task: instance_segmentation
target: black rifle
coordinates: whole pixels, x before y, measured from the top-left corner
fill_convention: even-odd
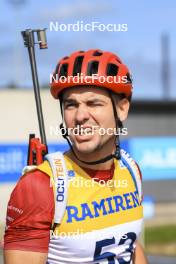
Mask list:
[[[25,47],[29,48],[28,49],[29,56],[31,68],[33,84],[35,97],[37,112],[39,127],[40,134],[41,140],[40,139],[35,137],[35,134],[30,134],[29,137],[28,155],[28,159],[27,164],[30,165],[38,165],[42,163],[44,157],[48,152],[45,130],[43,115],[42,108],[40,93],[40,90],[38,78],[36,61],[35,56],[35,44],[39,44],[39,48],[42,49],[46,49],[47,47],[46,33],[46,29],[34,29],[36,30],[29,29],[25,29],[27,30],[21,32],[23,37]],[[37,43],[35,40],[35,33],[37,36]]]

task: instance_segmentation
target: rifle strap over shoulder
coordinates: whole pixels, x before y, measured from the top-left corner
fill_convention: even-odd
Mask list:
[[[63,152],[57,152],[53,153],[45,155],[45,158],[49,163],[52,170],[53,175],[54,179],[54,184],[53,189],[54,187],[55,206],[54,219],[53,223],[56,224],[60,224],[64,216],[65,210],[67,204],[68,190],[68,175],[66,166],[64,158],[64,155],[61,153]]]
[[[132,177],[137,193],[139,197],[139,198],[141,202],[143,197],[142,188],[142,183],[140,173],[141,175],[139,168],[136,163],[132,158],[125,150],[121,149],[121,160],[126,167],[129,171]]]

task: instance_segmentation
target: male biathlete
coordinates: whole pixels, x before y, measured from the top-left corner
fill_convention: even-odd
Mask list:
[[[119,57],[112,53],[99,50],[89,50],[76,52],[62,59],[57,65],[51,86],[51,92],[55,99],[59,99],[63,120],[61,128],[65,128],[64,138],[66,138],[70,146],[70,150],[62,155],[55,153],[51,160],[47,159],[35,169],[26,173],[21,177],[11,195],[7,211],[7,222],[4,240],[4,256],[6,264],[66,264],[73,263],[148,264],[138,239],[143,221],[141,179],[140,171],[134,160],[124,150],[120,149],[119,138],[119,128],[122,128],[122,122],[127,118],[132,92],[132,81],[128,70]]]

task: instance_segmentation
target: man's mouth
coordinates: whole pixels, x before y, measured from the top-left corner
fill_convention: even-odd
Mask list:
[[[79,135],[88,135],[92,134],[93,129],[90,127],[83,127],[85,128],[81,127],[79,130]]]
[[[88,135],[92,135],[95,131],[95,126],[76,126],[75,128],[74,126],[73,133],[75,135],[80,135],[78,136],[84,135],[82,136]]]

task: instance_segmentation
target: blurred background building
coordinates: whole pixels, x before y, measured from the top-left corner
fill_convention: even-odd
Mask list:
[[[14,0],[3,0],[1,4],[0,31],[1,38],[0,47],[0,116],[1,124],[0,141],[0,223],[3,228],[5,220],[5,212],[10,193],[19,177],[21,169],[26,163],[27,146],[29,133],[34,132],[38,135],[38,127],[27,51],[24,47],[20,31],[29,28],[47,28],[48,50],[36,51],[39,77],[42,91],[42,99],[46,128],[46,132],[51,151],[59,149],[66,150],[67,146],[57,132],[60,121],[59,106],[58,102],[52,99],[49,92],[49,86],[50,76],[59,58],[63,57],[76,50],[86,50],[92,48],[97,48],[114,52],[118,54],[131,70],[134,83],[134,94],[129,119],[126,123],[128,130],[128,136],[122,137],[123,147],[128,150],[141,167],[143,178],[145,214],[145,242],[147,253],[156,255],[160,264],[169,262],[165,261],[163,255],[176,256],[176,123],[176,55],[175,51],[176,41],[176,32],[174,23],[176,3],[172,0],[167,1],[130,1],[126,2],[113,0],[109,2],[105,1],[83,1],[79,0],[73,1],[67,0],[63,2],[54,1]],[[61,24],[83,24],[95,22],[106,25],[110,23],[118,26],[125,23],[127,30],[110,32],[105,30],[84,31],[62,30],[55,31],[51,29],[51,22]],[[1,227],[1,237],[4,231]]]

